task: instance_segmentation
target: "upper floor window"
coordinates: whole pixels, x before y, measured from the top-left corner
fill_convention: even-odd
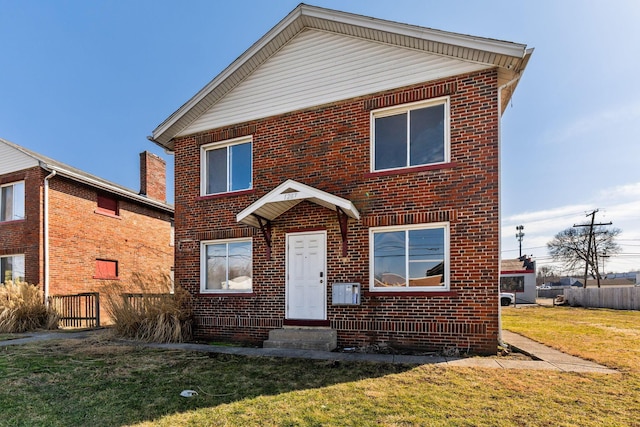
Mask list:
[[[370,231],[370,254],[372,275],[371,280],[371,289],[379,291],[440,291],[448,289],[449,227],[447,223],[372,228]]]
[[[449,101],[448,97],[434,100],[378,110],[372,112],[372,170],[377,171],[435,164],[449,162]]]
[[[25,188],[24,181],[23,181],[13,183],[0,186],[0,222],[5,221],[10,221],[24,219],[25,215]]]
[[[6,283],[9,281],[17,282],[25,280],[25,260],[24,255],[12,255],[10,256],[4,256],[0,257],[0,283]]]
[[[96,212],[103,213],[110,215],[119,215],[119,211],[118,200],[111,196],[110,195],[98,194],[97,199],[97,207]]]
[[[248,292],[252,290],[252,239],[232,239],[206,242],[202,242],[201,249],[201,292],[205,293],[212,292]]]
[[[235,139],[207,145],[201,148],[201,195],[208,195],[252,189],[252,137],[243,137]]]

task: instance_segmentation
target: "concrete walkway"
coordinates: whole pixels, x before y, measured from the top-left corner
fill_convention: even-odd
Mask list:
[[[618,373],[618,371],[606,367],[593,362],[576,357],[551,348],[518,334],[503,329],[502,334],[503,341],[515,350],[526,354],[537,360],[533,361],[523,361],[524,363],[537,364],[527,369],[546,369],[571,372],[584,372],[603,373],[607,374]],[[503,363],[511,361],[503,361]]]
[[[129,344],[142,345],[152,348],[169,349],[258,357],[298,358],[320,360],[351,361],[361,361],[385,363],[410,364],[439,364],[448,366],[494,368],[499,369],[525,369],[608,374],[619,373],[616,370],[557,351],[527,338],[503,329],[502,335],[503,341],[515,350],[528,355],[536,360],[519,360],[497,357],[472,357],[468,358],[421,355],[403,355],[364,353],[350,353],[304,350],[219,346],[203,344],[183,343],[175,343],[161,344],[124,341]],[[104,333],[105,329],[96,331],[64,332],[37,332],[24,337],[11,340],[0,341],[0,347],[56,339],[82,339],[93,334]]]

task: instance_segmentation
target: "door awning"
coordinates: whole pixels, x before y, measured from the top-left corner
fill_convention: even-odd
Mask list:
[[[258,228],[262,228],[261,222],[269,222],[274,220],[278,217],[304,200],[310,201],[351,218],[358,220],[360,219],[360,214],[351,201],[331,194],[304,184],[291,180],[287,180],[246,208],[237,215],[237,222],[252,226]]]

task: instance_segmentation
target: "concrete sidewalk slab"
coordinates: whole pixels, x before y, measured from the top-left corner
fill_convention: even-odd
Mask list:
[[[513,348],[522,353],[526,354],[539,361],[543,361],[550,366],[549,369],[555,369],[570,372],[619,373],[617,371],[598,364],[594,362],[582,359],[551,348],[521,335],[506,330],[502,330],[502,337],[503,341]]]

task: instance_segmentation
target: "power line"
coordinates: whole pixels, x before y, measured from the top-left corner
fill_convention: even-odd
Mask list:
[[[577,212],[560,215],[555,216],[551,217],[547,217],[537,220],[533,220],[532,222],[544,221],[547,220],[563,218],[570,217],[574,217],[580,215],[581,215],[585,212],[583,211],[579,211],[581,212]]]

